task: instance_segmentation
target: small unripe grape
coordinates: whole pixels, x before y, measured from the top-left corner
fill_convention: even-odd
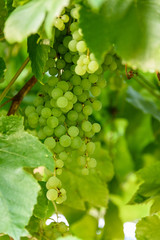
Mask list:
[[[49,137],[45,139],[44,143],[48,148],[52,149],[56,146],[56,142],[55,141],[52,137]]]
[[[56,200],[58,198],[58,194],[57,190],[53,189],[50,189],[48,190],[46,195],[49,200],[52,201]]]
[[[56,176],[53,176],[49,178],[46,184],[46,188],[48,189],[61,188],[62,183],[61,182]]]

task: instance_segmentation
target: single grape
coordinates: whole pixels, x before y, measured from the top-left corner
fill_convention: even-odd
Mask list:
[[[64,135],[60,137],[60,144],[64,147],[69,147],[71,144],[71,138],[69,136],[65,135]]]
[[[65,108],[68,104],[68,101],[66,97],[59,97],[57,100],[57,106],[61,108]]]
[[[49,178],[46,184],[46,188],[48,189],[61,188],[62,183],[61,182],[56,176],[53,176]]]
[[[82,40],[83,41],[79,41],[76,46],[77,51],[81,53],[85,52],[87,49],[86,43]]]
[[[92,131],[96,133],[100,132],[101,128],[100,124],[96,123],[95,122],[92,126]]]
[[[76,137],[79,133],[79,129],[77,127],[73,126],[71,126],[68,130],[68,134],[72,137]]]
[[[55,168],[63,168],[64,164],[65,163],[61,160],[60,159],[56,160],[55,164]]]
[[[96,97],[100,95],[101,93],[101,89],[97,86],[93,86],[92,88],[91,86],[91,91],[92,95]]]
[[[67,114],[67,118],[71,121],[76,121],[78,118],[78,113],[76,111],[72,110]]]
[[[53,201],[57,199],[58,198],[58,194],[57,190],[53,189],[49,189],[47,192],[46,197],[47,195],[48,200]]]
[[[59,222],[57,228],[60,233],[63,234],[66,232],[67,232],[68,228],[66,224],[64,222],[60,222],[60,224]]]
[[[62,173],[62,169],[56,169],[56,173],[57,175],[61,175]]]
[[[93,111],[91,106],[88,105],[84,107],[83,110],[84,115],[88,116],[92,114]]]
[[[95,150],[95,144],[92,142],[87,143],[87,144],[86,148],[87,146],[87,151],[89,155],[93,154]]]
[[[86,163],[85,157],[83,156],[79,156],[78,158],[78,162],[79,166],[85,167]]]
[[[86,176],[89,175],[89,170],[87,168],[83,168],[82,171],[82,175]]]
[[[35,107],[33,106],[27,106],[25,110],[25,115],[28,116],[31,112],[35,112]]]
[[[97,162],[96,159],[92,158],[88,161],[88,163],[87,164],[89,168],[95,168],[97,166]]]
[[[58,88],[54,88],[52,91],[51,96],[54,98],[52,99],[57,99],[63,95],[63,93],[62,89]]]
[[[76,44],[77,46],[77,41],[75,40],[71,40],[68,45],[68,47],[70,51],[75,52],[77,51]]]
[[[66,23],[69,21],[69,16],[65,14],[64,15],[63,14],[61,18],[65,24]]]
[[[46,107],[44,107],[41,111],[41,116],[45,118],[49,118],[50,117],[52,113],[50,108]]]
[[[89,71],[93,72],[93,73],[97,71],[99,67],[99,64],[95,61],[91,61],[88,65],[88,67]]]
[[[52,136],[54,132],[54,130],[48,126],[44,126],[43,131],[45,135],[46,133],[46,136]]]
[[[49,149],[53,149],[56,145],[56,143],[54,139],[55,138],[49,137],[45,139],[44,143]]]
[[[59,125],[56,129],[55,127],[55,136],[59,138],[66,133],[66,129],[63,125]]]
[[[61,152],[59,155],[59,158],[64,161],[65,160],[67,160],[68,156],[69,155],[65,152]]]
[[[81,126],[83,131],[86,132],[87,132],[91,131],[92,127],[92,124],[88,121],[83,121],[82,126]]]
[[[72,139],[71,143],[71,147],[74,149],[79,149],[81,147],[82,143],[82,141],[80,137],[78,136],[76,136],[76,137]]]

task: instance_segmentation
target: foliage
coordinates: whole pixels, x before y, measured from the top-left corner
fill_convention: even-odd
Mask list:
[[[136,230],[136,239],[141,240],[160,240],[159,224],[160,202],[160,152],[159,148],[160,134],[159,126],[160,118],[160,73],[160,38],[159,34],[160,20],[160,2],[155,0],[138,1],[100,0],[45,0],[6,0],[0,2],[0,143],[0,212],[2,219],[0,226],[0,240],[7,240],[12,238],[16,240],[34,238],[38,240],[46,239],[69,240],[109,240],[124,239],[123,223],[129,221],[137,221]],[[57,216],[62,213],[67,219],[69,226],[52,218],[53,213]],[[105,220],[105,226],[99,226],[100,219]],[[53,220],[51,224],[46,224],[47,219]],[[16,110],[16,114],[12,114],[12,110]]]

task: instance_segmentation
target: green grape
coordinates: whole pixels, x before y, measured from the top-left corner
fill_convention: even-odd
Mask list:
[[[82,36],[80,35],[78,30],[77,30],[73,32],[72,35],[73,39],[77,41],[80,41],[82,38]]]
[[[71,126],[68,130],[68,134],[72,137],[76,137],[79,133],[79,129],[77,127],[73,126]]]
[[[91,131],[92,127],[92,124],[88,121],[83,121],[82,126],[81,126],[83,131],[86,132],[87,132]]]
[[[97,162],[96,159],[92,158],[88,161],[88,163],[87,164],[89,168],[95,168],[97,166]]]
[[[82,144],[80,148],[78,150],[81,152],[79,153],[84,153],[86,150],[86,146],[85,142],[82,142]]]
[[[65,163],[61,160],[60,159],[56,160],[55,164],[55,168],[63,168],[64,164]]]
[[[79,19],[79,8],[77,7],[72,9],[71,9],[70,13],[73,18],[78,19]]]
[[[48,180],[46,184],[46,188],[48,189],[61,188],[62,184],[60,180],[55,176],[51,176]]]
[[[78,164],[83,167],[85,167],[86,163],[86,160],[84,156],[79,156],[77,160],[78,160]]]
[[[47,137],[48,136],[52,136],[54,132],[54,129],[49,127],[50,126],[44,126],[43,130]]]
[[[82,141],[80,137],[78,136],[76,136],[76,137],[72,139],[71,143],[71,147],[74,149],[77,149],[81,147],[82,143]]]
[[[66,97],[59,97],[57,100],[57,106],[60,108],[64,108],[68,105],[68,101]]]
[[[83,87],[77,86],[76,85],[73,89],[73,93],[78,96],[79,95],[81,95],[83,91],[82,88]]]
[[[83,168],[81,172],[83,173],[81,174],[85,176],[89,175],[89,170],[87,168]]]
[[[45,139],[46,137],[46,135],[43,130],[44,129],[40,129],[37,134],[38,138],[41,140]]]
[[[84,115],[88,116],[92,114],[93,111],[91,106],[88,105],[84,107],[83,110]]]
[[[92,131],[88,131],[90,132],[86,132],[85,135],[87,138],[91,138],[96,134]]]
[[[111,71],[115,71],[117,69],[117,65],[116,62],[112,62],[110,66],[109,67],[110,72]]]
[[[96,83],[98,80],[98,76],[95,74],[91,74],[89,77],[89,81],[92,83]]]
[[[66,47],[68,47],[69,42],[73,39],[72,38],[71,36],[66,36],[63,40],[63,45]],[[72,24],[71,23],[71,25],[72,25]]]
[[[61,152],[59,155],[59,158],[64,161],[67,160],[68,156],[69,155],[65,152]]]
[[[56,108],[57,107],[56,100],[52,98],[50,101],[50,103],[51,107],[52,107]]]
[[[55,148],[54,149],[54,153],[60,154],[59,153],[64,151],[64,147],[58,142],[57,141]]]
[[[74,105],[77,101],[77,98],[74,94],[72,101]]]
[[[49,69],[49,74],[53,76],[54,76],[59,73],[58,72],[57,68],[53,67]]]
[[[61,89],[62,89],[63,92],[66,92],[69,88],[69,86],[67,82],[65,81],[61,81],[57,83],[57,87]]]
[[[58,18],[57,18],[55,22],[55,27],[56,27],[60,30],[64,30],[65,25],[64,24],[62,19]]]
[[[64,135],[60,137],[60,142],[61,146],[65,147],[69,147],[71,144],[71,138],[69,136],[65,135]]]
[[[50,87],[54,87],[57,83],[58,82],[58,78],[54,76],[48,78],[48,82],[47,82]]]
[[[82,93],[82,94],[78,96],[78,97],[79,102],[83,102],[82,103],[86,101],[87,100],[87,96],[85,92]]]
[[[93,73],[97,71],[99,67],[98,63],[95,61],[91,61],[88,65],[88,67],[89,71],[93,72]]]
[[[45,139],[44,143],[49,149],[53,149],[56,145],[56,143],[54,139],[55,138],[49,137]]]
[[[61,175],[62,173],[62,169],[56,169],[56,173],[57,175]]]
[[[28,122],[33,124],[37,124],[39,119],[39,117],[37,113],[35,112],[31,112],[30,114],[29,112],[28,118]]]
[[[46,63],[47,67],[51,68],[55,66],[55,60],[53,58],[49,58]]]
[[[81,76],[85,74],[86,72],[85,68],[84,70],[82,66],[77,65],[75,68],[75,72],[76,74]]]
[[[64,124],[66,118],[63,114],[58,118],[59,122],[59,123],[63,124],[62,123]]]
[[[82,111],[82,104],[81,103],[77,103],[73,105],[75,106],[73,107],[75,111],[79,113],[80,112]]]
[[[101,91],[101,89],[97,86],[93,86],[92,88],[91,86],[91,91],[92,95],[96,97],[100,95]]]
[[[77,41],[75,40],[71,40],[68,45],[68,47],[70,51],[75,52],[77,51],[76,44],[77,46]]]
[[[107,54],[105,58],[104,63],[106,65],[110,65],[112,63],[113,59],[113,57],[111,55]]]
[[[67,199],[66,194],[65,196],[61,196],[56,199],[56,203],[59,204],[61,204]],[[60,170],[59,168],[58,170]]]
[[[84,79],[81,81],[81,85],[84,90],[89,90],[91,87],[91,83],[88,79]]]
[[[27,117],[30,113],[35,112],[35,107],[33,106],[27,106],[25,110],[25,114]]]
[[[64,23],[67,23],[69,20],[69,16],[65,14],[60,18],[62,19]]]
[[[92,104],[93,109],[96,111],[100,111],[102,107],[102,103],[98,100],[94,100],[94,102]]]
[[[76,46],[77,51],[81,53],[85,52],[87,49],[86,43],[83,41],[79,41]],[[97,69],[98,69],[98,68],[97,67]]]
[[[57,53],[56,53],[55,49],[51,48],[50,47],[50,51],[48,55],[49,58],[55,58]]]
[[[59,122],[58,120],[59,119],[53,116],[52,116],[48,118],[47,121],[47,125],[51,128],[56,128],[57,127]]]
[[[41,115],[39,118],[39,122],[40,126],[45,126],[46,124],[46,118],[43,118]]]
[[[53,189],[50,189],[48,190],[46,195],[48,200],[53,201],[57,199],[58,198],[58,194],[57,190]]]
[[[34,103],[34,106],[38,107],[39,105],[43,105],[44,101],[42,97],[38,96],[34,99],[33,105]]]
[[[44,107],[41,111],[41,116],[45,118],[49,118],[51,116],[52,112],[50,108],[46,107]]]
[[[64,55],[64,59],[67,63],[71,63],[72,61],[72,55],[68,52]]]
[[[74,55],[72,58],[72,62],[75,64],[77,64],[78,58],[79,60],[79,55],[77,54],[78,55]]]
[[[84,120],[85,119],[85,115],[84,114],[80,112],[78,115],[78,121],[80,122]]]
[[[72,110],[67,114],[67,118],[71,121],[76,121],[78,118],[78,113],[76,111]]]
[[[74,74],[71,79],[72,84],[75,85],[80,85],[81,83],[81,77],[76,75],[77,74]]]
[[[51,96],[54,98],[52,99],[57,99],[63,95],[63,93],[62,89],[58,88],[54,88],[52,91]]]
[[[56,129],[55,127],[55,131],[53,132],[55,132],[55,136],[59,138],[66,133],[66,129],[63,125],[59,125]]]
[[[68,228],[66,224],[64,222],[60,222],[57,227],[58,231],[62,234],[65,234],[63,233],[67,232]]]
[[[73,93],[70,91],[69,91],[65,93],[64,96],[65,97],[69,100],[72,100],[73,98]]]
[[[73,22],[72,24],[71,22],[70,28],[71,32],[73,32],[77,30],[78,30],[79,26],[78,27],[78,22]]]
[[[41,110],[44,108],[43,105],[39,105],[36,109],[36,111],[40,116],[41,114]]]
[[[50,101],[46,101],[45,103],[45,107],[50,109],[51,107],[52,109],[52,104],[51,106]]]
[[[66,64],[64,60],[62,59],[58,59],[56,63],[57,68],[59,69],[63,69],[64,68]]]
[[[58,47],[58,52],[61,54],[65,54],[67,52],[67,48],[62,44],[59,44]]]
[[[53,108],[52,111],[53,116],[56,117],[60,117],[62,113],[62,111],[58,108]]]
[[[86,149],[89,155],[93,154],[95,150],[95,144],[93,142],[89,142],[89,144],[88,142],[86,147],[88,147]]]
[[[95,122],[92,126],[92,130],[95,134],[96,133],[100,132],[101,128],[100,124],[96,123]]]

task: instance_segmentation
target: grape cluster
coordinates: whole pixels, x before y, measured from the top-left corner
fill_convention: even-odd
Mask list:
[[[44,231],[44,235],[46,239],[53,239],[53,240],[63,236],[63,237],[69,235],[68,228],[68,226],[63,222],[52,222],[51,224],[45,227]]]
[[[83,40],[83,35],[81,30],[78,26],[79,10],[79,6],[75,6],[67,15],[64,11],[62,15],[55,20],[55,40],[53,45],[50,49],[45,69],[48,75],[49,75],[47,83],[43,85],[41,90],[37,95],[32,106],[27,106],[25,110],[26,122],[28,128],[37,129],[37,136],[53,153],[55,164],[54,176],[49,179],[46,185],[48,190],[47,195],[47,199],[61,203],[66,200],[66,192],[61,186],[61,181],[55,176],[61,175],[64,162],[68,160],[74,151],[78,151],[79,155],[77,162],[83,175],[89,175],[89,169],[95,168],[97,163],[96,160],[92,156],[95,149],[95,144],[92,140],[92,137],[102,129],[99,123],[93,123],[90,118],[94,110],[99,111],[102,106],[101,102],[96,98],[101,94],[101,89],[105,87],[106,82],[103,76],[103,71],[101,66],[97,62],[93,54],[89,52],[85,42]]]

